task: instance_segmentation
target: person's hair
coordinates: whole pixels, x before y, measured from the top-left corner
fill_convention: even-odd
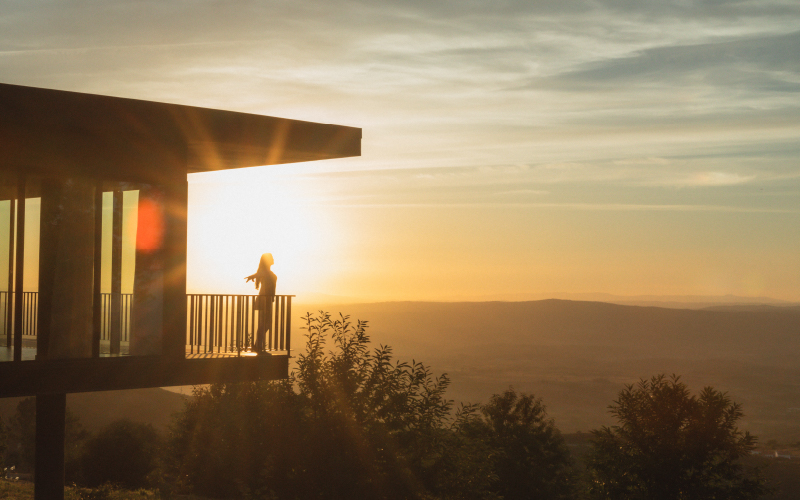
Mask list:
[[[258,268],[258,272],[266,271],[272,265],[274,265],[274,261],[273,257],[271,253],[265,253],[261,256]]]

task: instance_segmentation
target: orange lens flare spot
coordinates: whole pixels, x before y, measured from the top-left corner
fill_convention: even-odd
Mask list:
[[[148,252],[157,250],[161,248],[164,234],[164,217],[162,207],[152,200],[144,198],[140,200],[138,207],[138,221],[136,246],[137,250]]]

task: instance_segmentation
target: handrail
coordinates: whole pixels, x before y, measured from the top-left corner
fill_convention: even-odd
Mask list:
[[[289,356],[291,349],[291,306],[293,295],[276,295],[270,308],[271,320],[268,327],[261,329],[268,316],[265,310],[259,307],[259,295],[204,294],[187,294],[187,321],[186,346],[188,354],[207,354],[255,352],[261,350],[269,352],[286,352]],[[38,292],[23,292],[22,329],[24,338],[35,339],[37,331]],[[133,294],[121,294],[120,317],[120,341],[124,344],[130,341]],[[111,293],[102,293],[101,298],[101,341],[110,341],[111,323]],[[6,337],[9,326],[5,319],[9,301],[9,292],[0,290],[0,312],[2,325],[0,336]],[[263,348],[259,349],[257,342],[259,334],[263,334]]]
[[[38,292],[23,292],[22,309],[22,333],[23,337],[36,337],[38,318]],[[9,302],[9,291],[0,291],[0,307],[2,307],[2,313],[3,317],[1,318],[3,325],[1,333],[2,337],[10,338],[9,330],[8,318],[14,318],[14,311],[12,310],[10,315],[7,314]]]
[[[290,355],[291,345],[291,302],[294,295],[276,295],[273,303],[268,306],[272,317],[268,327],[263,324],[270,316],[259,302],[267,300],[264,296],[253,295],[203,294],[187,294],[187,347],[190,354],[236,353],[262,351],[285,351]],[[258,345],[258,335],[263,335],[263,348]]]

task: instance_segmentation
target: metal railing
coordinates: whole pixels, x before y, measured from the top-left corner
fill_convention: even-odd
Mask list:
[[[120,294],[120,342],[129,342],[130,337],[131,315],[131,307],[133,294]],[[111,309],[112,293],[103,293],[101,296],[101,341],[110,341],[111,325],[112,321],[111,314]]]
[[[240,353],[244,351],[284,351],[288,354],[291,348],[291,303],[293,295],[276,295],[273,303],[267,304],[266,297],[250,295],[189,294],[187,308],[187,348],[190,354],[221,353]],[[259,343],[263,343],[263,348],[259,348]]]
[[[22,333],[23,337],[35,338],[37,329],[38,315],[38,292],[23,292],[22,309]],[[8,323],[9,291],[0,291],[0,321],[3,324],[0,341],[1,345],[8,337],[10,325]]]
[[[23,292],[22,321],[23,338],[36,338],[38,325],[38,292]],[[128,342],[130,335],[130,318],[132,294],[121,294],[121,306],[120,329],[122,342]],[[111,316],[110,311],[111,293],[103,293],[101,297],[102,310],[101,333],[101,340],[109,340],[111,327]],[[9,292],[0,290],[0,320],[2,324],[0,344],[8,337],[10,325],[7,320],[7,313],[9,302]],[[14,316],[12,312],[12,321]]]
[[[187,294],[187,323],[186,346],[188,354],[240,353],[259,351],[285,351],[289,354],[291,347],[291,308],[293,295],[277,295],[267,311],[265,298],[256,295]],[[38,292],[23,292],[22,323],[23,337],[32,340],[36,338],[38,313]],[[121,294],[120,309],[120,341],[125,344],[130,342],[133,294]],[[111,293],[103,293],[101,297],[101,341],[109,341],[111,329]],[[0,320],[2,324],[0,346],[10,337],[7,311],[9,303],[9,292],[0,290]],[[263,347],[258,345],[260,336]]]

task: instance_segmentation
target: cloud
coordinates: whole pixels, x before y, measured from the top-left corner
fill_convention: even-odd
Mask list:
[[[753,181],[757,178],[756,175],[742,175],[737,173],[721,172],[694,172],[687,175],[667,180],[663,180],[658,184],[663,185],[688,186],[698,187],[701,186],[730,186],[747,183]]]
[[[687,85],[706,84],[716,86],[734,86],[756,92],[800,92],[800,59],[795,56],[800,40],[800,31],[774,36],[753,36],[740,39],[690,45],[682,45],[652,48],[623,57],[589,63],[584,68],[566,72],[552,78],[533,82],[531,86],[548,85],[560,88],[568,87],[578,89],[614,88],[624,91],[635,85],[653,84],[670,85],[680,84]]]
[[[0,81],[246,111],[364,127],[363,158],[352,161],[293,167],[300,171],[349,169],[367,171],[356,182],[377,189],[380,182],[426,189],[511,185],[537,191],[545,185],[596,182],[622,185],[719,187],[750,184],[796,172],[800,138],[800,61],[794,53],[800,44],[800,5],[792,1],[607,1],[395,2],[390,0],[325,2],[105,2],[97,4],[0,1]],[[646,158],[663,158],[662,164],[649,163]]]
[[[532,209],[547,209],[577,211],[652,212],[712,212],[725,213],[800,214],[800,209],[768,208],[714,205],[660,204],[593,203],[324,203],[329,207],[370,209],[379,208],[437,209],[450,209],[454,208],[469,209],[491,208]]]

